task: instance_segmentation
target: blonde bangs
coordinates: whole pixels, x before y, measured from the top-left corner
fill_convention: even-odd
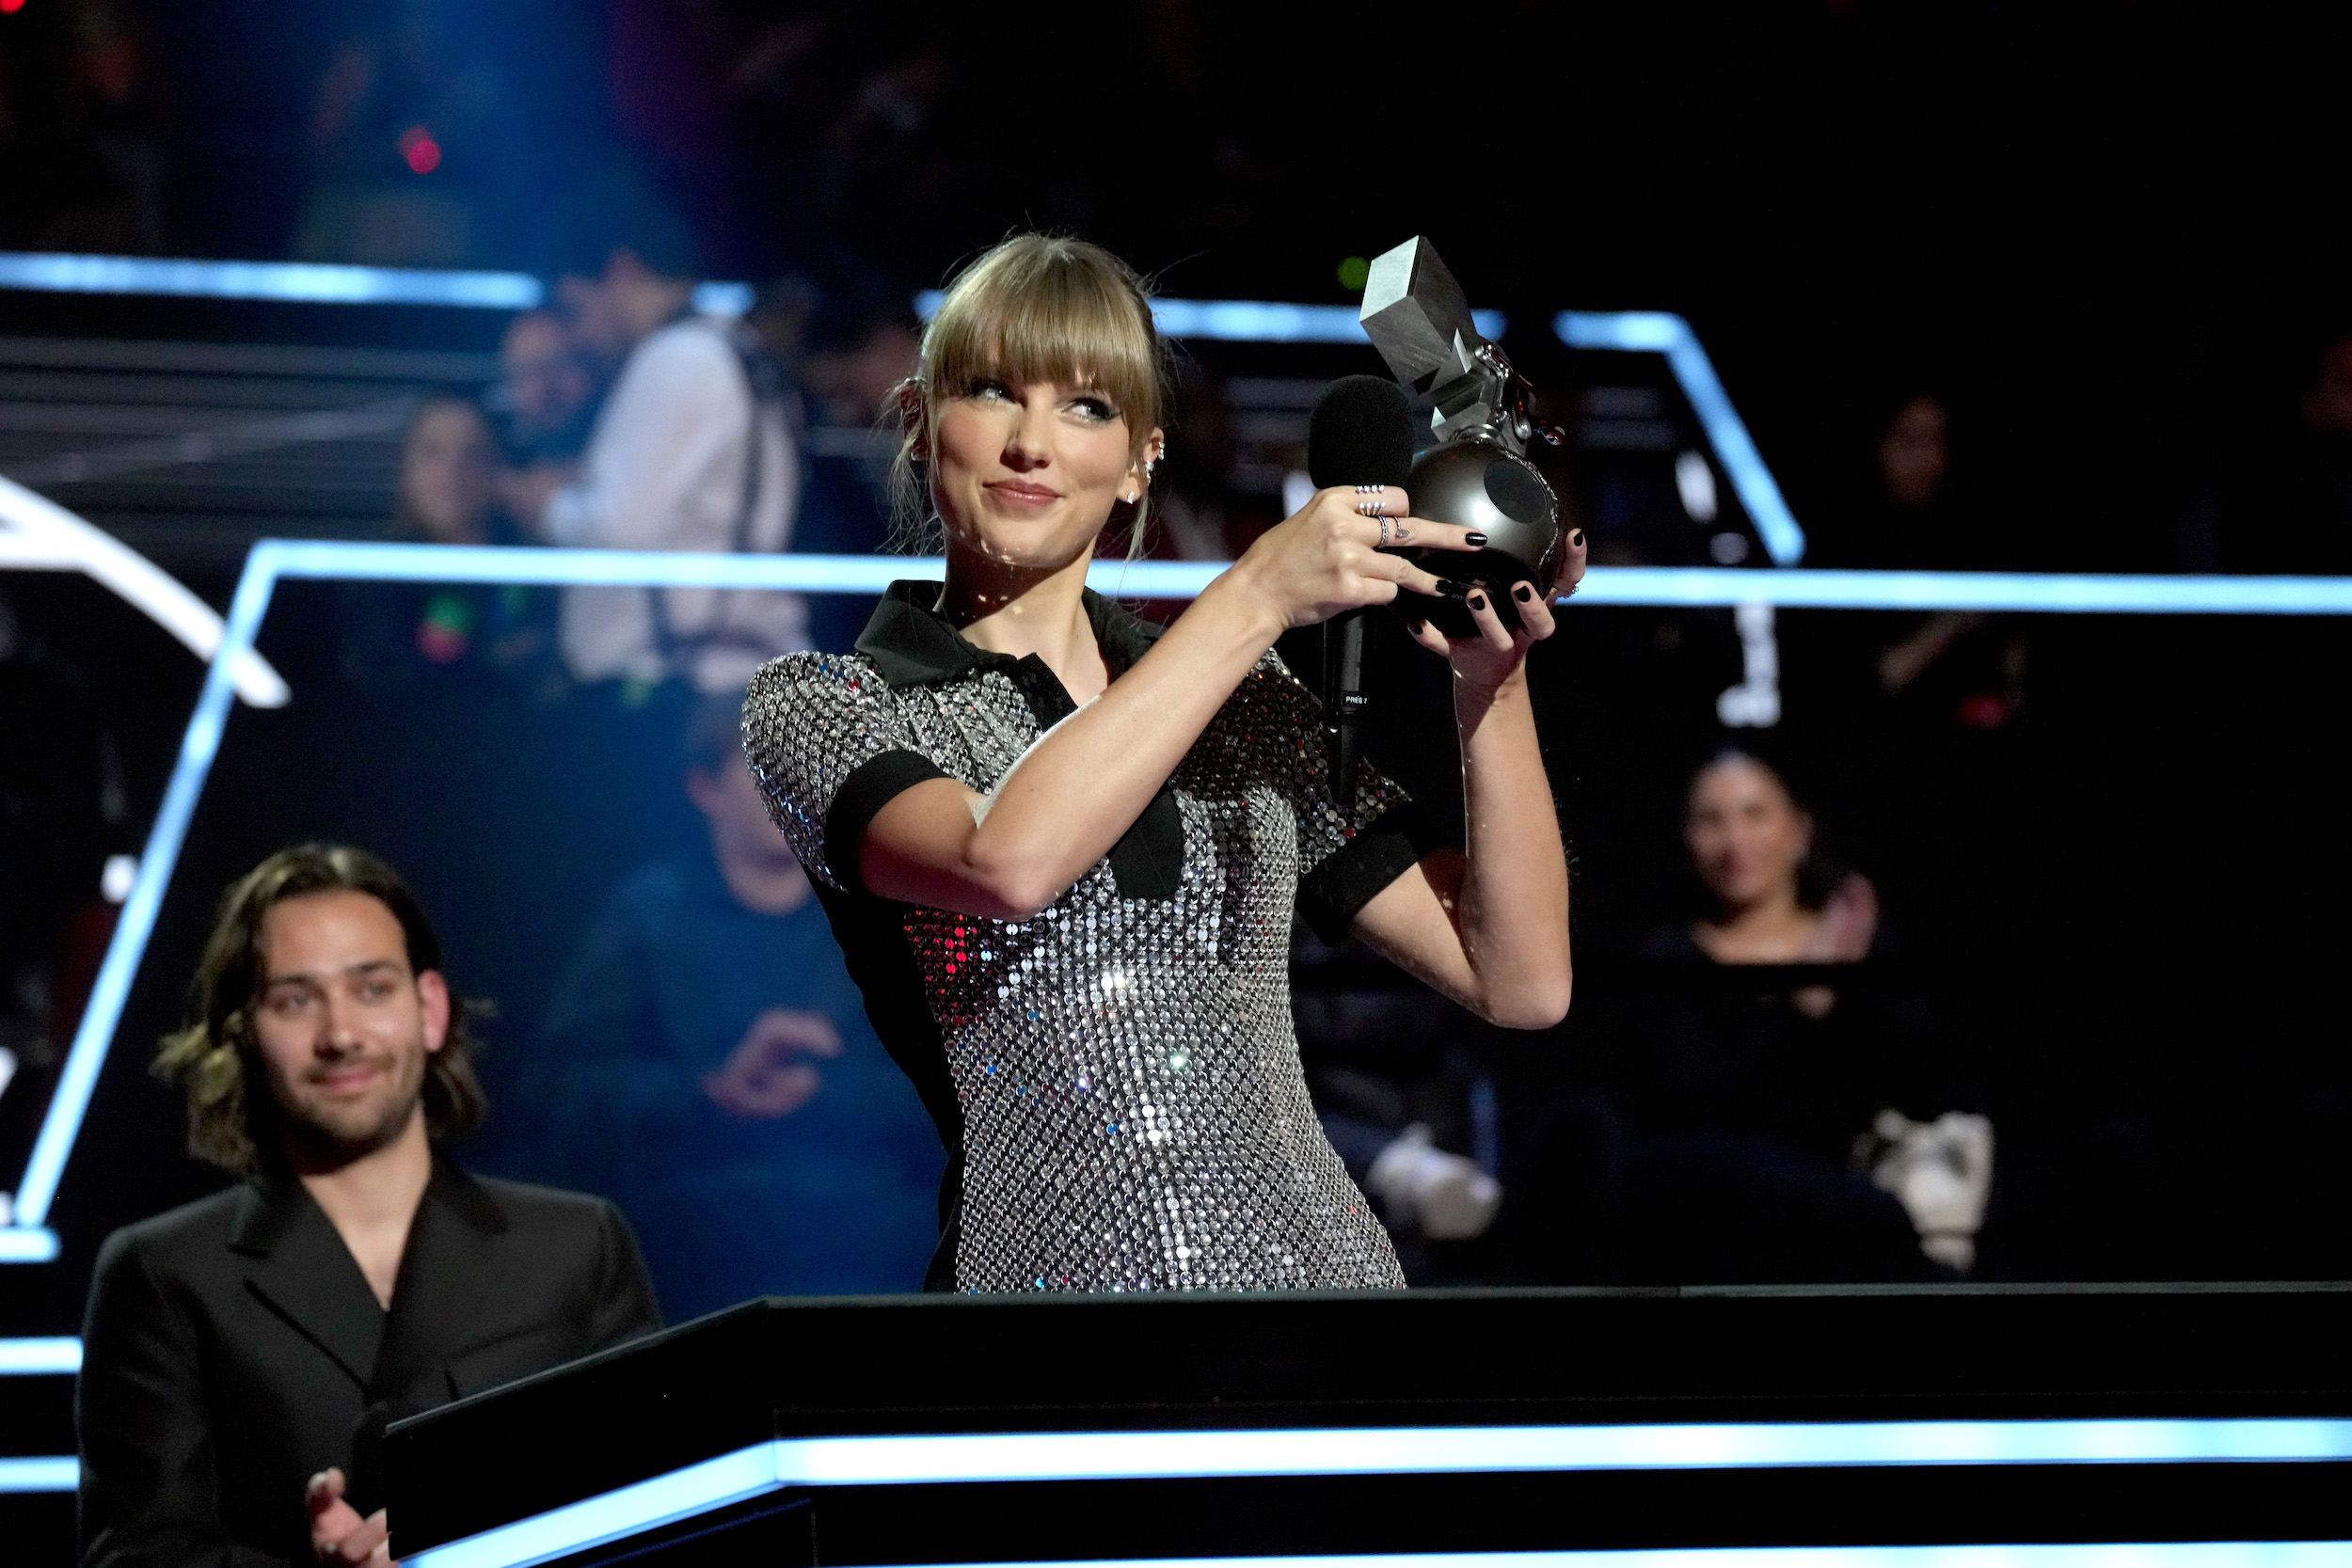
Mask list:
[[[1161,346],[1141,282],[1125,264],[1100,247],[1082,241],[1025,234],[1001,244],[960,276],[924,336],[921,374],[926,403],[931,405],[963,393],[976,380],[987,377],[1088,387],[1106,394],[1120,411],[1137,449],[1161,421],[1162,384]]]

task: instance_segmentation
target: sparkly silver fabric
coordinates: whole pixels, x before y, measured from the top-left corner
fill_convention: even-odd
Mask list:
[[[1298,879],[1404,796],[1392,783],[1366,772],[1350,815],[1333,810],[1323,786],[1324,746],[1314,701],[1271,653],[1241,684],[1170,781],[1184,832],[1181,889],[1173,899],[1120,898],[1106,860],[1033,920],[1009,924],[921,907],[903,908],[903,928],[943,1040],[962,1117],[962,1203],[954,1283],[965,1291],[1402,1287],[1391,1242],[1323,1133],[1309,1099],[1291,1021],[1287,958]],[[745,707],[747,751],[774,816],[810,873],[839,888],[821,838],[835,789],[860,764],[889,750],[914,750],[973,789],[989,793],[1041,733],[1026,702],[1001,666],[894,689],[861,655],[797,654],[769,663],[754,682]]]

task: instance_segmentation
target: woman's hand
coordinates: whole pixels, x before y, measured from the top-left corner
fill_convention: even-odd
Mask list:
[[[1409,516],[1409,498],[1402,488],[1387,486],[1375,493],[1343,486],[1322,489],[1299,513],[1261,537],[1236,564],[1232,575],[1253,587],[1290,628],[1318,624],[1351,610],[1392,602],[1402,589],[1433,595],[1443,592],[1440,578],[1388,550],[1406,546],[1470,551],[1485,546],[1485,536],[1463,528]]]
[[[1550,608],[1551,599],[1572,594],[1584,574],[1588,550],[1582,530],[1571,530],[1561,567],[1550,594],[1539,594],[1532,584],[1523,580],[1513,584],[1510,590],[1520,624],[1516,632],[1504,626],[1485,588],[1473,588],[1465,600],[1475,625],[1472,636],[1451,640],[1430,621],[1415,619],[1410,628],[1415,641],[1429,651],[1449,657],[1458,680],[1485,693],[1492,693],[1523,673],[1524,661],[1532,645],[1551,636],[1557,626]]]

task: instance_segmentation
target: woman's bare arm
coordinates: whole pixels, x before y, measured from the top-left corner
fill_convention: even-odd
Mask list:
[[[1353,930],[1375,949],[1491,1023],[1515,1028],[1548,1028],[1566,1014],[1572,987],[1566,865],[1552,796],[1539,750],[1524,667],[1526,650],[1553,630],[1549,609],[1531,589],[1518,606],[1524,628],[1516,636],[1504,630],[1491,607],[1471,602],[1480,634],[1448,648],[1441,635],[1424,627],[1419,641],[1451,655],[1454,668],[1454,705],[1464,768],[1466,854],[1444,850],[1431,855],[1372,899],[1356,917]]]
[[[1402,588],[1434,593],[1438,579],[1397,556],[1379,553],[1380,525],[1355,514],[1356,493],[1335,488],[1266,535],[1201,594],[1140,659],[1096,699],[1053,728],[1010,770],[992,797],[981,797],[955,781],[934,780],[906,790],[875,814],[858,852],[858,871],[867,889],[886,897],[996,919],[1022,920],[1044,908],[1085,875],[1136,821],[1243,678],[1286,627],[1318,623],[1343,610],[1391,601]],[[1466,530],[1406,518],[1413,545],[1466,548]],[[1402,510],[1402,491],[1388,492]]]

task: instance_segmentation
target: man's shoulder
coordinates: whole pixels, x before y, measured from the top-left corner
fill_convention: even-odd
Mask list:
[[[465,1178],[495,1206],[513,1231],[541,1237],[576,1234],[584,1237],[599,1232],[617,1216],[617,1210],[605,1198],[580,1192],[469,1173]]]
[[[681,372],[706,372],[714,368],[737,368],[740,359],[723,326],[706,318],[690,316],[663,326],[641,341],[631,355],[632,363]]]
[[[153,1272],[176,1272],[192,1260],[216,1253],[230,1243],[248,1198],[247,1184],[240,1182],[215,1194],[114,1230],[106,1239],[99,1254],[98,1269],[102,1274],[124,1260],[135,1257]]]

